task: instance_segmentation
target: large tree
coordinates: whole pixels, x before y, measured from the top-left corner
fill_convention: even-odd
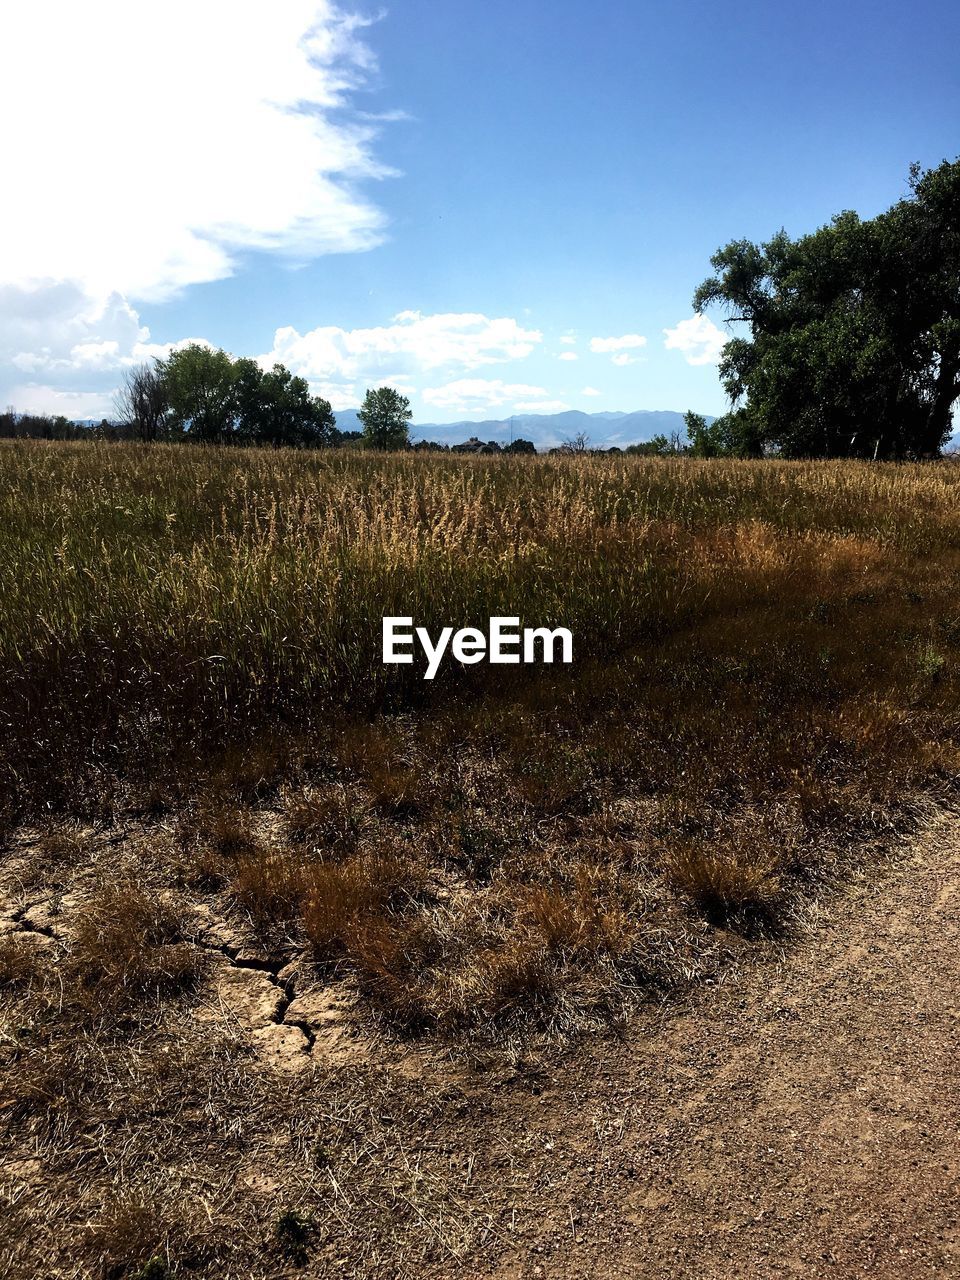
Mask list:
[[[716,424],[715,434],[727,451],[749,455],[773,449],[787,456],[843,456],[914,458],[935,456],[950,434],[953,404],[960,393],[960,160],[924,173],[911,169],[911,195],[870,221],[846,211],[816,232],[794,241],[782,231],[763,246],[744,240],[730,243],[711,259],[717,273],[702,284],[693,298],[697,312],[714,303],[724,308],[729,323],[746,325],[749,336],[737,332],[724,348],[719,370],[733,410]]]
[[[236,431],[239,442],[282,447],[309,448],[331,444],[335,438],[335,419],[328,401],[312,396],[305,379],[292,375],[282,364],[275,364],[271,370],[263,371],[254,360],[242,359],[235,362],[233,391],[236,411]]]
[[[227,353],[195,342],[171,353],[165,360],[158,363],[158,369],[163,380],[170,408],[171,421],[174,428],[204,443],[227,443],[235,438],[238,417],[235,387],[237,373],[236,366]]]
[[[364,447],[383,450],[395,450],[405,448],[409,443],[409,425],[412,415],[408,398],[389,386],[375,389],[368,389],[358,416],[363,428]]]

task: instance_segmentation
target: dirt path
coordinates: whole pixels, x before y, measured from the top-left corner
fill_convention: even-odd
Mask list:
[[[777,963],[768,959],[634,1021],[625,1040],[586,1041],[554,1063],[516,1060],[509,1051],[465,1060],[430,1043],[399,1045],[353,1039],[332,992],[296,985],[295,1000],[267,960],[246,954],[244,941],[207,929],[208,981],[197,1003],[171,1007],[160,1059],[110,1041],[92,1043],[110,1070],[90,1078],[63,1127],[23,1121],[5,1167],[0,1133],[0,1192],[5,1176],[20,1217],[7,1239],[27,1260],[4,1275],[91,1276],[76,1259],[85,1231],[118,1180],[131,1191],[156,1184],[186,1207],[202,1203],[211,1226],[247,1241],[223,1276],[449,1280],[770,1280],[777,1277],[960,1277],[960,817],[939,819],[904,857],[823,903],[821,921]],[[6,925],[56,952],[84,898],[64,894],[55,913],[49,902],[10,910]],[[302,1268],[279,1256],[271,1231],[280,1207],[302,1205],[320,1222]],[[291,1037],[299,1071],[278,1060]],[[136,1152],[118,1173],[113,1150]],[[25,1061],[32,1071],[49,1069],[36,1053]],[[194,1102],[184,1111],[176,1081]],[[238,1052],[248,1033],[257,1053]],[[317,1132],[326,1156],[315,1159]]]
[[[958,1172],[960,1009],[960,823],[953,817],[935,824],[905,862],[831,902],[823,924],[777,967],[761,966],[719,990],[700,990],[682,1013],[641,1029],[626,1046],[613,1046],[564,1065],[523,1108],[519,1125],[508,1120],[509,1098],[497,1104],[489,1131],[503,1133],[505,1187],[511,1183],[517,1218],[499,1260],[476,1273],[501,1277],[679,1277],[872,1276],[898,1278],[960,1275]]]

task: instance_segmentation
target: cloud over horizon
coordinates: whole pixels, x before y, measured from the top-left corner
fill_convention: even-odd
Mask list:
[[[701,314],[697,314],[680,322],[675,327],[663,329],[665,337],[664,345],[667,350],[680,350],[689,365],[694,366],[718,364],[723,348],[731,336],[717,327],[709,318]]]
[[[547,389],[541,386],[522,384],[510,384],[498,379],[478,379],[458,379],[445,385],[425,389],[422,394],[423,402],[438,408],[465,413],[476,413],[508,405],[518,412],[553,412],[570,407],[550,399]]]
[[[85,377],[168,349],[154,348],[133,304],[167,299],[188,287],[230,276],[246,252],[272,253],[295,263],[323,254],[362,251],[382,242],[387,219],[361,188],[392,173],[372,154],[378,122],[350,111],[353,93],[375,69],[375,59],[361,37],[366,20],[344,13],[329,0],[247,0],[241,9],[226,0],[171,0],[163,8],[117,0],[91,0],[85,5],[38,0],[30,5],[6,5],[0,12],[0,38],[9,55],[0,82],[0,108],[7,123],[0,152],[7,177],[21,175],[14,199],[4,200],[0,241],[0,362],[50,386],[83,391]]]
[[[322,326],[303,334],[289,326],[277,330],[272,350],[259,358],[265,366],[278,361],[316,385],[398,382],[418,374],[442,368],[468,371],[491,364],[524,359],[543,341],[540,330],[526,329],[511,317],[490,318],[478,313],[446,313],[427,315],[409,310],[394,316],[390,325],[349,330],[333,326]]]

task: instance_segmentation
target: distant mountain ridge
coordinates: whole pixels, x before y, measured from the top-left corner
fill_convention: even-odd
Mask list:
[[[577,409],[553,414],[517,414],[505,419],[490,419],[482,421],[459,420],[451,423],[416,423],[411,425],[411,437],[414,441],[427,440],[449,445],[463,443],[471,437],[504,445],[517,438],[530,439],[539,450],[549,449],[582,432],[588,435],[590,446],[606,448],[647,441],[658,435],[670,436],[675,432],[685,438],[684,414],[678,411],[656,410],[583,412]],[[338,428],[343,431],[363,430],[354,408],[335,413]],[[715,419],[706,415],[708,423]]]

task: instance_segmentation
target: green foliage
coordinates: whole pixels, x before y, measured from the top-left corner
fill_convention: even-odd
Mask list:
[[[166,390],[173,428],[206,443],[223,443],[232,438],[236,425],[236,406],[234,393],[237,371],[228,354],[196,343],[192,343],[174,352],[158,365]]]
[[[632,456],[648,457],[667,456],[677,451],[675,445],[663,434],[654,435],[651,440],[630,445],[626,448],[625,453]]]
[[[905,459],[936,456],[950,433],[952,404],[960,393],[960,160],[922,174],[915,166],[911,174],[912,195],[876,218],[865,222],[852,212],[840,213],[829,225],[794,242],[782,231],[762,246],[745,240],[730,242],[711,259],[717,273],[702,284],[694,296],[694,308],[722,305],[731,322],[748,325],[750,337],[736,335],[725,346],[719,370],[735,411],[714,425],[714,440],[699,436],[693,446],[750,456],[773,451],[787,457],[841,456]]]
[[[275,364],[270,371],[263,372],[254,360],[245,359],[235,362],[235,392],[237,415],[237,434],[241,441],[276,447],[311,448],[332,443],[335,433],[335,420],[329,402],[320,398],[311,396],[307,382],[303,378],[294,376],[281,364]]]
[[[314,1228],[314,1219],[291,1209],[280,1213],[275,1222],[274,1233],[281,1250],[294,1262],[301,1265],[307,1261],[307,1246]]]
[[[172,1280],[173,1273],[163,1258],[156,1255],[150,1259],[134,1273],[132,1280]]]
[[[306,380],[292,375],[281,363],[265,373],[252,358],[233,360],[226,352],[192,344],[157,362],[157,375],[165,394],[174,431],[205,443],[231,443],[301,448],[316,447],[333,443],[336,437],[334,416],[327,401],[311,395]]]
[[[364,444],[366,448],[382,450],[396,450],[405,448],[409,442],[409,425],[412,415],[408,398],[389,386],[375,389],[368,389],[358,416],[363,426]]]
[[[522,438],[518,438],[503,446],[502,452],[510,454],[536,454],[536,449],[532,441]]]
[[[690,443],[689,451],[693,457],[706,458],[721,456],[725,451],[722,440],[716,430],[708,424],[706,418],[689,410],[684,416],[684,420],[687,436]]]

